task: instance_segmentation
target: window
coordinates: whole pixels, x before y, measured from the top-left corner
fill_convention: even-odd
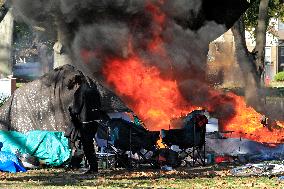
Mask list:
[[[280,56],[284,56],[284,47],[280,47]]]
[[[280,64],[284,64],[284,46],[280,46]]]
[[[272,62],[271,55],[271,47],[265,47],[265,62],[266,64],[270,64]],[[283,50],[283,56],[284,56],[284,47],[282,51],[282,48],[281,51],[281,55]]]
[[[279,21],[278,24],[278,30],[284,30],[284,23],[281,21]]]
[[[284,46],[280,46],[279,49],[280,47],[279,52],[279,57],[278,61],[279,60],[278,64],[279,68],[278,66],[278,72],[283,71],[284,69]]]

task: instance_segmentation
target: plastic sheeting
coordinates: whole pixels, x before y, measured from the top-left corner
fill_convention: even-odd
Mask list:
[[[24,153],[28,153],[28,151],[25,147],[26,143],[26,135],[15,131],[0,131],[0,142],[4,143],[2,148],[1,151],[10,152],[15,154],[18,150],[19,149],[21,149],[21,152]]]
[[[72,101],[74,92],[76,91],[76,88],[71,89],[67,89],[68,82],[76,76],[83,74],[70,65],[65,65],[50,72],[39,79],[29,83],[15,91],[8,101],[0,108],[0,130],[14,130],[23,133],[34,130],[63,131],[70,125],[70,120],[68,108]],[[103,105],[102,109],[108,112],[129,111],[129,109],[123,104],[121,100],[110,91],[96,81],[94,81],[98,89],[101,96],[101,104]]]
[[[0,171],[15,173],[18,172],[26,172],[26,170],[21,164],[18,159],[16,155],[9,152],[4,152],[0,151]]]
[[[213,152],[218,155],[229,155],[234,156],[243,155],[247,155],[249,156],[251,160],[280,160],[284,159],[284,144],[280,144],[274,147],[269,146],[264,144],[249,140],[245,139],[234,138],[222,139],[216,139],[206,138],[206,149]]]
[[[232,175],[237,176],[254,176],[271,175],[276,175],[283,174],[284,172],[284,166],[281,162],[281,164],[269,163],[261,163],[259,164],[248,164],[234,168],[231,171]]]
[[[68,139],[64,137],[64,133],[62,132],[35,131],[31,131],[24,134],[18,132],[12,131],[13,132],[7,131],[0,131],[0,140],[3,144],[2,151],[12,153],[29,154],[39,159],[42,163],[53,166],[57,166],[61,165],[69,160],[71,153],[68,143]]]
[[[58,166],[69,160],[69,159],[71,155],[71,151],[68,144],[68,139],[64,137],[64,133],[60,132],[56,132],[36,131],[32,131],[27,133],[26,142],[26,147],[30,152],[32,156],[36,157],[47,165]]]

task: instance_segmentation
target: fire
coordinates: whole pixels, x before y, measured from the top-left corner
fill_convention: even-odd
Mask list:
[[[176,127],[171,123],[176,119],[189,113],[192,111],[201,107],[213,112],[219,113],[219,119],[221,129],[225,131],[233,131],[231,137],[242,137],[261,142],[274,143],[278,143],[283,142],[283,130],[284,122],[279,121],[275,123],[280,127],[272,129],[265,127],[260,122],[262,115],[255,111],[252,107],[248,107],[245,102],[244,98],[231,93],[226,94],[206,86],[201,87],[209,90],[208,94],[201,94],[205,90],[196,90],[200,88],[199,84],[191,86],[189,96],[199,95],[206,100],[197,104],[192,102],[191,98],[185,99],[179,88],[178,82],[169,70],[168,77],[162,76],[160,70],[152,64],[154,60],[144,59],[140,54],[137,45],[132,43],[132,37],[130,34],[128,44],[129,54],[127,58],[109,57],[103,60],[104,64],[102,71],[107,83],[113,87],[115,91],[124,101],[139,117],[144,123],[149,130],[158,130]],[[172,68],[172,63],[165,47],[162,34],[164,27],[168,24],[166,16],[160,8],[164,0],[159,0],[160,5],[149,3],[145,8],[152,19],[150,25],[151,35],[145,50],[149,55],[154,54],[160,57],[159,61],[161,61]],[[82,51],[83,60],[87,63],[95,56],[100,53],[91,53]],[[233,111],[229,108],[232,107]]]
[[[284,143],[284,132],[283,128],[284,122],[282,121],[277,121],[276,124],[279,128],[274,128],[270,129],[262,125],[260,121],[262,117],[262,115],[254,110],[253,108],[246,105],[244,98],[236,95],[232,93],[228,93],[228,95],[235,99],[236,103],[235,108],[235,116],[228,120],[224,120],[223,125],[223,129],[226,131],[233,131],[230,137],[242,137],[256,141],[260,142],[271,143]]]
[[[177,81],[170,79],[161,78],[158,68],[151,66],[146,66],[147,63],[137,54],[133,48],[132,42],[130,36],[128,48],[129,48],[133,55],[126,59],[111,59],[107,60],[103,72],[106,77],[107,83],[113,85],[116,91],[144,122],[148,129],[153,130],[168,129],[171,124],[171,120],[175,119],[192,111],[198,107],[190,105],[182,96],[178,88]],[[163,39],[161,34],[166,23],[166,16],[163,12],[160,7],[149,2],[145,8],[152,19],[151,32],[152,37],[147,46],[147,50],[151,53],[159,55],[165,64],[171,64],[171,63],[164,47]],[[156,3],[161,5],[165,2],[161,0]]]
[[[151,41],[148,45],[148,49],[151,51],[156,51],[154,52],[159,53],[164,52],[163,48],[160,48],[160,45],[163,44],[162,41],[160,34],[162,32],[164,24],[165,24],[166,17],[159,7],[152,4],[148,4],[146,7],[146,9],[151,15],[156,27],[154,29],[153,27],[152,34],[153,36]],[[161,1],[160,3],[162,4],[163,2]]]
[[[197,106],[193,106],[185,100],[179,91],[176,80],[166,79],[162,78],[158,69],[153,66],[146,66],[144,61],[137,56],[126,59],[113,59],[108,61],[103,71],[107,79],[107,83],[113,85],[116,91],[143,121],[149,130],[153,130],[168,129],[169,127],[173,128],[171,121],[196,109],[201,108]],[[261,113],[256,112],[253,108],[246,105],[244,98],[228,92],[226,95],[235,101],[234,106],[235,112],[233,117],[226,119],[220,121],[223,131],[233,131],[230,137],[242,137],[260,142],[275,143],[280,143],[284,138],[284,131],[280,128],[272,131],[262,125],[260,121],[262,117]],[[211,105],[209,101],[205,108],[212,110],[217,103]],[[218,91],[212,89],[210,95],[215,96],[219,95]],[[277,121],[277,125],[283,128],[284,122]],[[223,98],[219,98],[217,102],[222,103]]]
[[[168,129],[173,118],[177,118],[192,111],[199,107],[192,106],[184,100],[178,89],[177,82],[173,80],[161,78],[159,70],[155,67],[151,66],[145,66],[143,60],[138,57],[132,57],[128,59],[114,59],[107,62],[103,71],[107,78],[107,83],[108,83],[114,86],[116,91],[128,104],[143,121],[148,128],[148,129],[153,130]]]
[[[161,137],[157,142],[157,144],[159,147],[160,148],[164,148],[167,147],[163,144],[162,139]]]

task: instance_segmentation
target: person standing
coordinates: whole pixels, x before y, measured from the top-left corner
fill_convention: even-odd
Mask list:
[[[101,105],[100,94],[95,84],[89,84],[86,80],[84,76],[75,76],[74,83],[72,84],[79,85],[78,89],[75,91],[74,95],[73,104],[69,108],[71,119],[73,125],[73,129],[75,130],[78,135],[83,148],[84,153],[90,167],[86,173],[94,173],[98,172],[98,165],[94,145],[94,138],[97,131],[99,125],[98,121],[104,118],[105,113],[101,109]]]

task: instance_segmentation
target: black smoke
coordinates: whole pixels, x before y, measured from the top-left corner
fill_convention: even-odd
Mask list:
[[[246,9],[250,4],[245,0],[11,0],[10,4],[13,8],[15,15],[29,24],[43,27],[47,29],[49,33],[55,33],[59,31],[64,34],[63,42],[72,60],[74,65],[90,76],[97,78],[102,79],[101,71],[106,59],[111,57],[126,58],[132,56],[132,50],[128,48],[128,43],[131,38],[133,48],[138,55],[143,58],[146,62],[159,68],[163,77],[167,77],[170,70],[172,75],[178,82],[181,93],[193,104],[202,106],[207,101],[212,101],[217,100],[215,96],[210,97],[209,89],[205,73],[208,48],[209,43],[230,28]],[[153,31],[159,31],[159,37],[163,39],[162,48],[165,49],[168,59],[158,54],[148,51],[147,46],[155,34]],[[153,5],[159,9],[165,16],[165,21],[162,26],[153,21],[152,15],[147,8],[149,4]],[[226,99],[227,104],[219,105],[215,103],[217,110],[229,117],[229,112],[233,112],[233,100]],[[82,55],[86,52],[92,52],[92,56],[88,59],[88,64]]]

